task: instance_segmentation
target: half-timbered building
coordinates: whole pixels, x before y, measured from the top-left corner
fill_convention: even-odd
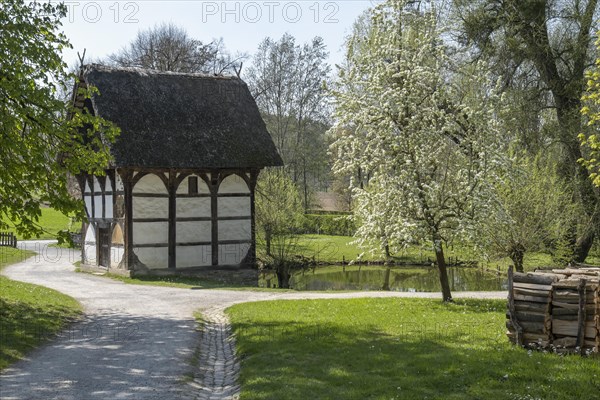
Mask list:
[[[134,273],[169,273],[219,267],[237,267],[253,264],[255,257],[254,191],[259,172],[263,167],[283,165],[255,103],[244,81],[235,77],[212,76],[88,65],[82,68],[78,86],[94,86],[100,92],[88,100],[74,94],[75,105],[112,122],[122,130],[115,143],[109,144],[112,161],[104,176],[80,175],[80,183],[88,219],[83,231],[82,259],[84,265],[97,266]]]

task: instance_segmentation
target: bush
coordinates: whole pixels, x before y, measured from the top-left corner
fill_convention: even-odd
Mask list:
[[[348,214],[306,214],[303,229],[304,233],[309,234],[321,234],[339,236],[350,236],[354,235],[356,228],[354,223]]]
[[[283,289],[290,289],[290,279],[295,272],[307,270],[316,267],[316,262],[312,259],[299,255],[293,255],[295,256],[275,257],[268,257],[267,259],[260,268],[262,270],[272,271],[276,274],[278,281],[278,288]]]

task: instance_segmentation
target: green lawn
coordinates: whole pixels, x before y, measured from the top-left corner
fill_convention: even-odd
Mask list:
[[[350,236],[337,236],[309,234],[299,236],[298,241],[298,252],[307,257],[313,258],[317,261],[327,263],[337,263],[343,261],[349,262],[357,259],[362,252],[361,261],[381,261],[382,257],[372,255],[352,243],[356,239]],[[408,264],[417,264],[430,263],[435,260],[435,256],[428,246],[411,246],[399,253],[393,255],[392,258],[396,262]],[[448,250],[446,255],[453,261],[458,257],[461,261],[467,261],[472,260],[474,256],[466,249],[453,248]],[[258,253],[260,256],[262,250],[259,246]]]
[[[224,279],[220,280],[214,280],[194,277],[176,276],[149,276],[129,277],[113,274],[107,274],[103,276],[129,284],[173,287],[187,289],[215,289],[238,290],[269,291],[281,292],[281,289],[263,288],[256,287],[256,283],[240,282],[230,279],[226,274],[222,274]]]
[[[0,370],[6,367],[11,363],[24,357],[27,352],[33,349],[41,343],[49,339],[80,314],[82,308],[77,301],[70,297],[53,290],[36,285],[14,281],[0,275]],[[34,253],[0,246],[0,269],[7,265],[24,260]]]
[[[351,243],[355,238],[346,236],[310,235],[301,235],[298,242],[298,252],[308,257],[314,257],[317,261],[335,263],[342,261],[353,261],[363,251],[356,245]],[[393,259],[398,262],[408,264],[420,264],[435,261],[435,256],[428,246],[411,246],[400,253],[393,255]],[[525,255],[524,264],[525,270],[533,270],[537,268],[553,266],[551,255],[544,253],[530,252]],[[475,261],[480,258],[473,250],[459,246],[451,246],[445,253],[447,260],[454,261],[459,260],[464,262]],[[491,269],[500,269],[505,272],[512,263],[509,257],[487,261],[478,260]],[[591,253],[586,262],[593,264],[600,264],[600,254],[597,249],[595,253]],[[380,259],[365,252],[361,260],[372,261]]]
[[[32,238],[34,239],[56,239],[56,234],[60,231],[69,229],[70,218],[59,212],[51,208],[42,208],[41,211],[42,215],[37,223],[46,231],[37,237]],[[12,226],[12,222],[4,219],[5,222]],[[76,230],[80,226],[71,228],[71,230]],[[18,237],[19,241],[24,238]]]
[[[347,300],[275,301],[240,304],[227,309],[232,322],[242,363],[240,379],[242,387],[241,399],[474,399],[532,400],[537,399],[596,399],[600,390],[600,359],[564,356],[528,351],[511,346],[504,334],[506,301],[458,300],[453,304],[443,304],[437,300],[411,299],[353,299]]]

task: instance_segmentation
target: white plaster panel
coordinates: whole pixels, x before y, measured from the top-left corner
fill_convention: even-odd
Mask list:
[[[211,227],[212,225],[210,221],[191,221],[181,222],[182,221],[176,223],[176,232],[177,242],[190,242],[211,241]]]
[[[176,216],[181,218],[186,217],[211,217],[211,198],[200,198],[197,197],[193,198],[176,198]]]
[[[86,231],[83,248],[83,253],[84,263],[94,265],[96,264],[96,251],[97,253],[96,245],[95,228],[91,225],[89,225]]]
[[[85,244],[84,249],[84,258],[85,262],[83,263],[90,265],[96,265],[97,263],[96,257],[97,249],[95,242],[93,243],[95,244]]]
[[[228,240],[251,240],[251,220],[227,220],[225,221],[218,221],[218,237],[219,241]]]
[[[168,198],[140,197],[133,197],[133,218],[168,218]]]
[[[113,196],[111,195],[106,195],[105,202],[105,218],[112,219],[113,217]]]
[[[163,181],[156,175],[152,174],[149,174],[142,177],[135,185],[133,189],[133,193],[162,193],[167,194],[168,192]]]
[[[89,218],[92,218],[92,211],[93,213],[92,204],[92,199],[91,195],[86,195],[85,194],[84,199],[86,210],[86,212]]]
[[[133,236],[134,246],[139,244],[168,243],[168,222],[133,222]]]
[[[199,176],[195,175],[190,175],[185,178],[182,181],[179,185],[177,189],[177,194],[188,194],[189,192],[188,178],[192,176],[193,176],[197,177],[198,181],[198,193],[201,194],[210,194],[210,191],[204,180]]]
[[[101,195],[98,195],[94,196],[94,218],[102,218],[102,197]]]
[[[243,178],[239,176],[234,174],[229,176],[223,180],[219,186],[219,193],[250,193],[247,185]]]
[[[86,232],[85,238],[85,242],[95,243],[96,242],[95,231],[94,226],[90,224],[87,229]]]
[[[116,174],[115,179],[115,190],[118,191],[124,191],[124,187],[123,182],[119,174]]]
[[[168,268],[168,247],[154,247],[150,248],[138,248],[133,251],[138,257],[140,261],[144,264],[150,269],[161,269]]]
[[[111,268],[117,268],[122,260],[124,255],[124,247],[122,246],[115,246],[111,247],[111,258],[110,263]]]
[[[240,216],[251,216],[250,201],[250,197],[219,197],[218,200],[218,204],[217,208],[219,217]]]
[[[101,193],[102,191],[101,185],[100,182],[97,177],[93,177],[94,193]]]
[[[90,185],[89,184],[87,180],[86,179],[84,189],[84,193],[91,193]]]
[[[207,266],[212,265],[212,259],[211,246],[178,246],[176,249],[176,267],[181,268],[201,266]]]
[[[219,245],[219,265],[235,265],[240,264],[243,259],[246,255],[250,247],[250,243],[245,243],[241,244],[235,244]]]

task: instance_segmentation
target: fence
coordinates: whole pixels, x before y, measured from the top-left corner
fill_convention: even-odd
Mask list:
[[[17,248],[17,239],[15,235],[11,232],[5,233],[7,232],[0,232],[0,246],[11,247]]]

